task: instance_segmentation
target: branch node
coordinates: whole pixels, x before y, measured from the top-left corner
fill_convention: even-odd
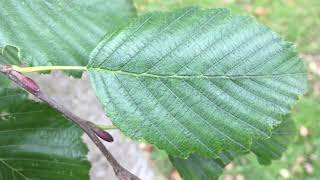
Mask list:
[[[0,73],[4,74],[11,80],[24,89],[39,99],[48,104],[55,109],[60,112],[70,120],[74,123],[78,125],[89,137],[95,144],[110,163],[118,179],[123,180],[138,180],[139,178],[134,175],[120,165],[99,139],[98,137],[109,142],[113,142],[113,137],[109,133],[98,127],[98,126],[91,122],[86,121],[74,114],[62,105],[41,91],[39,87],[31,78],[27,77],[14,69],[13,69],[11,65],[0,65]],[[26,69],[29,71],[31,69]]]

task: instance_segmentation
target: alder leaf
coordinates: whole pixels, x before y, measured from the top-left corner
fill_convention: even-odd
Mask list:
[[[170,155],[185,157],[194,152],[206,156],[217,156],[222,151],[245,152],[249,150],[253,139],[265,139],[270,137],[272,129],[281,122],[281,116],[290,112],[292,106],[305,91],[306,87],[306,71],[303,63],[290,43],[283,41],[281,37],[250,17],[234,15],[225,9],[213,9],[203,10],[196,8],[188,8],[169,12],[150,13],[139,17],[126,26],[109,36],[104,38],[91,54],[88,69],[92,85],[107,114],[115,125],[119,128],[128,136],[135,139],[144,139],[162,149],[166,150]]]
[[[27,94],[21,90],[1,88],[0,94],[0,169],[1,179],[29,180],[34,179],[59,180],[64,179],[72,180],[89,179],[89,173],[90,167],[89,163],[86,159],[86,155],[88,150],[82,141],[81,137],[83,133],[79,128],[65,119],[62,115],[46,105],[26,99]]]
[[[20,52],[19,57],[21,58],[20,62],[13,61],[9,64],[25,64],[30,66],[47,65],[66,65],[85,66],[88,62],[89,54],[99,41],[106,33],[110,33],[116,28],[128,20],[135,15],[135,10],[130,0],[74,0],[51,1],[23,0],[1,0],[0,13],[0,49],[9,45],[17,47]]]
[[[188,159],[183,159],[175,157],[169,156],[172,163],[177,169],[184,180],[218,179],[223,172],[225,166],[239,156],[244,155],[230,152],[227,153],[225,152],[220,154],[218,158],[213,158],[203,157],[196,154],[190,155]],[[257,157],[259,162],[265,165],[270,164],[272,160],[278,160],[285,151],[288,146],[292,143],[295,138],[296,133],[296,129],[294,121],[286,117],[284,121],[277,127],[275,129],[270,139],[262,140],[254,140],[252,145],[251,150]]]

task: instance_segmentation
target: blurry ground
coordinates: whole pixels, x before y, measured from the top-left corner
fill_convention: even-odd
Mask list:
[[[135,0],[139,14],[149,11],[160,10],[168,10],[180,7],[195,5],[211,8],[216,7],[229,7],[235,12],[253,15],[257,17],[260,21],[269,26],[275,31],[278,32],[288,40],[296,43],[299,51],[306,60],[310,71],[309,80],[310,90],[305,98],[304,96],[294,109],[293,117],[297,124],[300,134],[296,141],[289,149],[281,160],[274,162],[271,166],[265,167],[258,165],[254,156],[250,155],[237,160],[226,168],[226,172],[222,179],[230,180],[257,179],[258,176],[261,179],[320,179],[320,34],[320,0],[209,0]],[[151,146],[146,144],[137,144],[123,137],[117,130],[110,131],[116,140],[114,143],[107,143],[106,145],[119,161],[132,172],[145,180],[168,179],[178,180],[179,176],[171,165],[165,153],[155,149]],[[110,122],[105,116],[91,88],[87,76],[80,80],[69,78],[58,72],[54,72],[54,78],[47,75],[35,75],[33,76],[43,89],[71,109],[82,118],[104,124]],[[115,179],[113,172],[106,160],[95,148],[88,140],[85,141],[89,143],[90,149],[89,158],[93,163],[91,174],[93,180]]]

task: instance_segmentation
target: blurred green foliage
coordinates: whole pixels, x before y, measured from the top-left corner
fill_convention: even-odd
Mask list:
[[[188,6],[198,6],[206,8],[214,8],[225,7],[229,8],[234,12],[242,14],[251,15],[257,17],[259,21],[265,24],[283,36],[289,41],[295,42],[300,52],[307,53],[320,53],[320,38],[319,34],[320,30],[320,0],[134,0],[139,13],[143,13],[151,11],[168,10]]]

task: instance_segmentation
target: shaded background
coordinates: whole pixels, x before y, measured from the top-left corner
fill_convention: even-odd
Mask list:
[[[261,22],[267,25],[280,34],[287,40],[295,43],[301,55],[305,60],[309,70],[309,91],[306,96],[302,98],[293,110],[293,118],[297,124],[299,135],[294,144],[291,145],[281,160],[273,162],[271,166],[260,166],[253,155],[249,155],[239,158],[235,161],[226,167],[225,174],[220,178],[226,180],[261,179],[320,179],[320,34],[320,0],[208,0],[133,0],[136,5],[139,15],[149,11],[169,10],[182,7],[195,5],[207,8],[226,7],[237,13],[255,16]],[[120,162],[122,164],[132,172],[143,179],[151,180],[158,179],[166,179],[179,180],[180,178],[178,174],[169,162],[167,155],[163,152],[158,150],[151,145],[133,142],[125,137],[117,130],[111,131],[111,133],[115,138],[115,143],[106,143],[106,145]],[[53,77],[48,75],[40,75],[34,74],[33,76],[45,91],[62,102],[80,116],[85,119],[105,124],[110,123],[97,100],[86,75],[81,80],[69,78],[60,72],[53,72]],[[91,171],[91,179],[95,180],[110,179],[115,179],[113,172],[109,165],[105,159],[85,136],[85,141],[89,144],[90,152],[88,156],[93,163],[93,167]]]

